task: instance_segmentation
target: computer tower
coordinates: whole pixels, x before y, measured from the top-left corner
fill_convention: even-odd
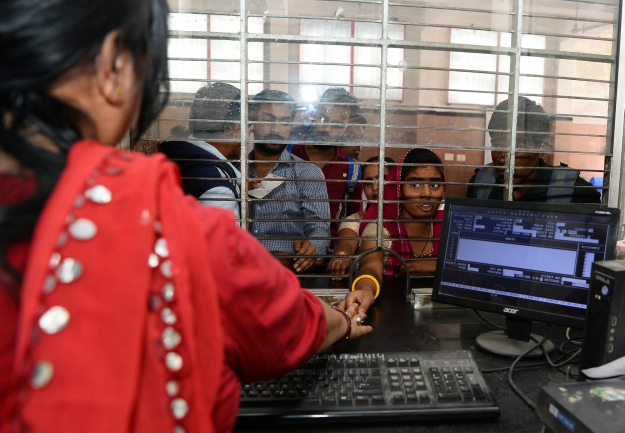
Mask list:
[[[625,356],[625,260],[597,261],[592,264],[591,279],[580,364],[580,370],[600,366],[619,358]]]

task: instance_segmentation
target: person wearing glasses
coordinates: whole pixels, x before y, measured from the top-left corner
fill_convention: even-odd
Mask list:
[[[522,201],[560,203],[601,203],[601,195],[589,182],[579,176],[579,171],[571,169],[562,163],[559,167],[553,167],[543,159],[550,146],[551,118],[540,105],[525,97],[519,97],[518,108],[515,162],[513,199]],[[504,200],[504,181],[506,133],[509,112],[508,99],[498,104],[488,126],[492,148],[491,153],[493,162],[475,173],[470,180],[466,196],[472,198]]]
[[[295,145],[289,148],[290,152],[303,160],[314,162],[322,171],[326,180],[326,184],[329,201],[331,218],[335,220],[330,224],[332,237],[337,235],[339,224],[338,220],[362,210],[362,202],[348,200],[362,200],[362,185],[356,181],[361,178],[361,170],[354,160],[343,153],[341,144],[345,142],[345,136],[349,124],[349,120],[357,116],[359,109],[358,100],[350,93],[340,86],[326,90],[320,99],[315,118],[314,128],[307,136],[305,142],[310,143]]]

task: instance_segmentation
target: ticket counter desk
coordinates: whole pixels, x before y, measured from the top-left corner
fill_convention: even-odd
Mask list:
[[[328,348],[327,353],[419,352],[426,351],[469,350],[473,352],[484,377],[500,407],[501,415],[497,420],[458,420],[387,423],[338,424],[326,425],[312,421],[297,426],[269,426],[257,425],[252,431],[267,432],[317,432],[321,431],[371,433],[423,432],[434,433],[495,433],[537,433],[541,431],[542,425],[535,413],[511,390],[507,382],[507,371],[489,373],[484,371],[510,365],[513,360],[492,356],[476,348],[475,338],[482,333],[493,330],[492,326],[480,319],[473,310],[454,307],[450,308],[436,308],[414,309],[413,304],[405,301],[404,283],[389,280],[373,306],[369,310],[366,322],[375,328],[373,332],[359,339]],[[546,367],[515,370],[513,378],[517,386],[535,402],[540,386],[565,382],[568,377],[557,368]],[[565,328],[551,325],[548,337],[558,346],[565,338]],[[503,326],[505,321],[503,316],[483,313],[493,322]],[[535,323],[531,331],[542,335],[547,325]],[[535,363],[540,361],[535,360],[520,363]],[[236,431],[251,431],[247,428]]]

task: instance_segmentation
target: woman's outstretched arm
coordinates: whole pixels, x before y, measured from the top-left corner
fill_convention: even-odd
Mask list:
[[[350,308],[354,303],[358,304],[357,313],[365,313],[373,303],[378,289],[374,281],[369,278],[361,278],[355,285],[354,289],[347,294],[345,299],[338,306],[342,308]],[[368,255],[361,260],[359,268],[358,276],[368,275],[374,278],[381,285],[383,280],[384,268],[384,254],[381,252],[376,252]],[[376,240],[362,240],[360,252],[364,252],[376,247]]]

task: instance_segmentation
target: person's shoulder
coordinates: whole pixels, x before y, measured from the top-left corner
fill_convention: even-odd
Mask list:
[[[576,179],[575,186],[578,187],[586,187],[584,188],[575,188],[573,194],[574,195],[573,200],[574,203],[601,203],[601,194],[592,184],[582,177],[578,175]]]
[[[346,162],[347,163],[355,163],[355,161],[351,158],[343,153],[340,147],[338,146],[336,146],[336,150],[335,151],[337,159],[337,160]]]
[[[291,165],[295,172],[297,178],[315,179],[319,179],[324,178],[323,172],[320,168],[315,165],[304,160],[292,154],[292,161],[303,162],[299,164],[291,164]]]
[[[293,155],[301,158],[301,155],[305,154],[304,153],[304,145],[298,144],[292,144],[287,147],[287,151]]]

